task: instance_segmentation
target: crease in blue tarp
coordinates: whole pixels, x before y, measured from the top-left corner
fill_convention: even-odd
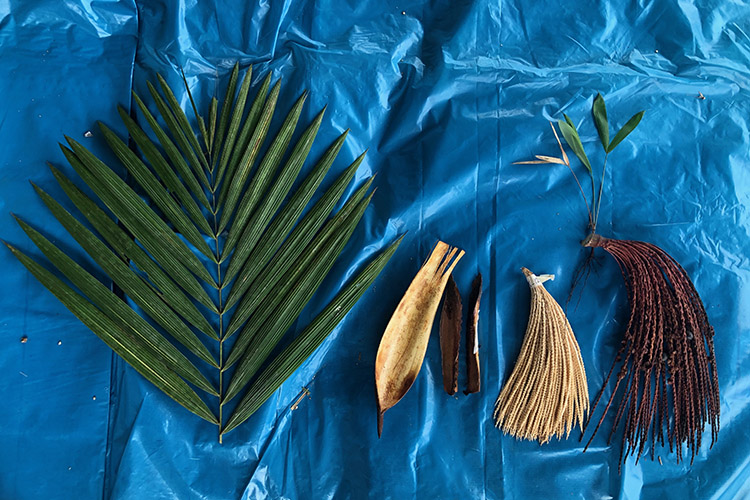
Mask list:
[[[286,111],[306,87],[311,91],[301,122],[306,124],[325,103],[329,107],[312,157],[347,127],[350,135],[324,186],[366,147],[370,150],[350,191],[375,172],[378,191],[363,221],[322,289],[299,319],[304,326],[366,260],[398,234],[408,231],[405,241],[381,277],[325,343],[248,422],[216,444],[215,428],[187,413],[153,388],[86,330],[5,251],[0,256],[6,286],[0,294],[0,333],[6,344],[0,352],[0,472],[0,498],[629,498],[741,498],[749,494],[748,371],[750,367],[750,217],[749,134],[750,14],[746,6],[722,0],[709,5],[659,1],[641,5],[606,2],[588,7],[579,2],[550,6],[532,2],[329,2],[133,1],[0,2],[0,56],[7,74],[0,82],[0,237],[36,255],[8,213],[12,209],[95,270],[33,195],[28,178],[55,195],[62,195],[43,162],[64,165],[55,143],[67,134],[79,139],[100,119],[123,135],[114,104],[129,105],[131,88],[143,96],[158,71],[177,89],[182,67],[201,109],[222,92],[232,64],[252,65],[256,84],[269,71],[282,80],[281,110]],[[712,451],[704,446],[692,468],[660,450],[663,463],[630,460],[617,475],[618,439],[610,447],[603,432],[584,455],[576,435],[544,446],[510,439],[492,426],[490,409],[519,352],[528,312],[529,295],[519,267],[558,276],[547,288],[560,302],[566,298],[570,276],[583,255],[579,245],[587,220],[577,189],[564,168],[511,165],[515,161],[558,151],[547,122],[568,113],[578,125],[587,150],[596,152],[597,136],[590,119],[591,98],[599,92],[606,96],[610,120],[617,127],[636,111],[647,110],[641,126],[612,154],[601,218],[603,234],[653,242],[668,251],[691,275],[715,326],[723,427]],[[387,413],[383,438],[376,438],[373,367],[380,334],[406,286],[438,237],[468,251],[455,273],[464,295],[477,270],[486,275],[480,329],[483,390],[479,395],[448,397],[441,390],[439,347],[432,339],[420,375],[405,399]],[[569,317],[581,347],[591,393],[597,392],[616,352],[628,308],[621,279],[614,262],[605,258]],[[84,143],[106,157],[102,139],[96,134]],[[311,392],[291,410],[304,386]],[[466,384],[463,354],[459,386]]]

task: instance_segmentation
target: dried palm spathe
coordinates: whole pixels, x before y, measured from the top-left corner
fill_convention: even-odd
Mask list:
[[[573,427],[583,425],[583,419],[589,407],[587,382],[579,347],[569,323],[560,306],[543,286],[544,281],[554,279],[553,275],[535,275],[527,269],[522,268],[531,289],[531,307],[529,320],[521,350],[512,373],[502,390],[495,404],[494,419],[497,427],[517,438],[537,440],[542,444],[547,442],[554,436],[559,438],[568,436]]]
[[[442,296],[454,267],[465,253],[439,240],[430,256],[420,269],[405,293],[388,323],[377,352],[375,367],[375,376],[377,399],[377,419],[378,437],[382,434],[383,414],[401,400],[411,387],[421,369],[434,319]]]
[[[686,442],[692,462],[700,448],[707,423],[711,426],[711,447],[717,441],[720,424],[720,399],[713,339],[714,334],[701,299],[688,274],[676,260],[656,245],[634,240],[621,240],[603,237],[596,232],[598,223],[608,156],[637,126],[644,115],[642,111],[632,116],[610,141],[606,106],[602,95],[597,95],[593,102],[592,115],[604,152],[604,159],[597,197],[592,168],[573,121],[566,115],[557,123],[566,142],[587,170],[592,182],[591,205],[556,133],[563,158],[541,157],[528,163],[562,164],[569,167],[588,210],[590,233],[581,243],[589,250],[585,259],[574,274],[573,288],[579,283],[585,283],[590,273],[595,249],[600,248],[609,253],[619,265],[628,293],[630,316],[618,353],[593,406],[595,411],[618,365],[619,367],[611,394],[589,440],[590,444],[610,410],[615,411],[614,424],[609,434],[609,444],[618,428],[624,427],[620,456],[619,470],[627,457],[634,455],[637,463],[650,441],[650,456],[654,460],[656,446],[669,444],[669,452],[675,451],[678,464],[683,460],[682,444]],[[585,428],[591,423],[593,410]]]

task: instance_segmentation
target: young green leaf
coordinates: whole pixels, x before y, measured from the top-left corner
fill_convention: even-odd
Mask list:
[[[148,276],[161,293],[162,298],[168,297],[169,305],[198,329],[215,339],[219,340],[218,336],[205,318],[182,291],[181,286],[198,301],[213,312],[218,314],[218,310],[197,280],[173,259],[154,262],[151,257],[92,200],[73,184],[65,175],[49,163],[48,165],[54,176],[68,197],[94,228],[123,259],[129,259]],[[156,262],[161,262],[163,268]]]
[[[609,135],[607,114],[605,102],[602,96],[598,93],[594,100],[593,105],[592,112],[595,124],[602,144],[605,151],[608,151],[609,141]]]
[[[221,113],[218,123],[218,128],[214,144],[213,157],[213,162],[211,168],[211,172],[215,169],[223,143],[226,138],[226,132],[229,126],[232,111],[234,107],[236,87],[239,74],[239,63],[235,63],[231,73],[224,100],[222,103]]]
[[[57,269],[61,272],[95,305],[124,331],[133,336],[153,350],[163,363],[190,382],[214,395],[219,395],[211,384],[185,356],[122,300],[37,231],[16,216],[17,222],[34,243]],[[210,353],[201,345],[210,359]]]
[[[235,142],[240,131],[241,122],[244,114],[245,106],[252,78],[252,66],[247,71],[240,86],[236,99],[234,107],[226,134],[217,171],[215,172],[214,189],[218,186],[231,155],[236,147]],[[216,154],[218,157],[218,150]]]
[[[224,307],[229,308],[238,300],[276,252],[290,233],[292,229],[333,163],[342,146],[348,131],[342,134],[326,152],[302,184],[273,220],[248,258],[242,270],[238,273]],[[341,185],[335,199],[338,199],[362,160],[351,167],[343,174],[349,177],[342,186],[340,180],[335,183]],[[322,196],[320,202],[324,205],[333,195],[327,193]],[[304,219],[298,226],[304,231],[305,225]],[[317,204],[308,213],[315,215]],[[333,209],[333,201],[324,217]]]
[[[62,146],[62,151],[75,170],[110,209],[147,248],[149,252],[178,262],[184,266],[185,272],[191,272],[213,286],[217,286],[212,278],[200,261],[178,237],[173,231],[125,182],[88,150],[72,139],[66,136],[74,151]]]
[[[152,350],[140,341],[127,334],[102,312],[63,282],[15,247],[6,243],[8,247],[24,266],[73,313],[86,326],[137,371],[168,396],[193,413],[213,424],[219,424],[218,419],[194,391],[175,373],[164,365]]]
[[[364,293],[369,288],[395,252],[403,238],[402,236],[367,265],[360,273],[347,284],[315,319],[293,340],[291,344],[275,357],[269,365],[258,376],[249,387],[221,433],[227,433],[249,418],[302,364],[316,350],[343,319]]]
[[[207,155],[210,151],[210,146],[208,133],[203,118],[198,111],[197,107],[183,69],[180,69],[183,83],[188,96],[195,116],[199,127],[199,130],[204,141],[205,148],[205,152]]]
[[[213,154],[213,145],[215,138],[216,125],[217,119],[218,105],[218,101],[214,96],[210,103],[208,119],[209,125],[208,134],[209,132],[209,153]]]
[[[561,120],[558,120],[558,126],[562,133],[565,140],[573,151],[583,164],[593,179],[593,173],[591,165],[584,151],[582,143],[575,127],[570,119],[566,114],[565,116],[565,121]]]
[[[305,91],[295,104],[282,125],[276,137],[267,150],[265,155],[243,195],[235,214],[233,222],[222,255],[222,262],[226,257],[231,249],[232,250],[254,209],[256,204],[263,195],[271,182],[276,171],[291,140],[307,95]],[[219,225],[220,231],[227,227],[232,214],[228,213],[228,207],[223,214]],[[242,163],[250,168],[251,162],[244,157]],[[231,186],[234,190],[243,188],[239,186]],[[231,197],[233,191],[229,191]]]
[[[186,187],[152,141],[148,138],[146,134],[122,107],[118,106],[118,112],[134,142],[140,149],[160,179],[170,191],[176,194],[182,206],[201,231],[207,235],[213,235],[212,231],[196,202],[191,196]]]
[[[241,354],[242,358],[234,374],[222,402],[232,400],[256,373],[322,283],[352,234],[370,201],[372,195],[360,202],[335,233],[321,245],[308,249],[282,281],[282,286],[273,300],[263,311],[273,311],[263,315],[256,320],[255,315],[247,325],[254,324],[238,337],[238,344],[243,334],[247,334],[250,341],[244,352],[239,345],[234,346],[226,365],[230,366]]]
[[[210,188],[210,184],[207,177],[204,169],[205,159],[201,160],[198,155],[203,156],[200,150],[196,153],[191,146],[189,141],[184,132],[177,119],[173,114],[168,105],[151,82],[147,82],[148,90],[168,128],[184,156],[187,160],[195,174],[205,187]]]
[[[177,147],[171,140],[142,100],[134,91],[132,93],[133,98],[151,128],[154,132],[159,142],[182,180],[198,200],[205,208],[210,209],[210,205],[202,187],[194,175],[185,158],[182,156]],[[136,140],[138,134],[132,137]],[[151,141],[146,137],[149,142]]]
[[[619,145],[636,127],[640,122],[644,114],[644,110],[640,112],[635,114],[617,133],[610,144],[607,150],[608,153],[613,151],[617,145]]]
[[[171,110],[178,123],[181,130],[191,145],[202,164],[207,168],[207,162],[194,131],[190,124],[186,115],[179,103],[171,88],[163,77],[157,73],[157,78]]]
[[[356,227],[371,199],[371,195],[355,204],[351,204],[333,219],[328,226],[305,250],[287,270],[278,282],[272,285],[273,292],[266,291],[261,302],[243,329],[234,345],[224,367],[232,366],[244,353],[247,347],[257,336],[260,330],[266,330],[260,341],[264,342],[273,337],[267,330],[261,327],[272,314],[274,318],[285,317],[295,317],[300,313],[290,314],[281,314],[281,310],[292,305],[304,295],[303,290],[315,283],[317,279],[323,279],[341,251]],[[233,322],[238,325],[235,314]]]
[[[237,204],[245,188],[245,184],[251,173],[253,166],[267,135],[275,110],[277,101],[280,91],[280,81],[275,84],[267,98],[263,100],[263,107],[258,122],[238,163],[231,163],[226,171],[226,178],[222,184],[218,204],[223,210],[219,225],[219,234],[223,231],[232,216],[237,217],[236,212]],[[252,104],[254,109],[260,97]]]
[[[245,120],[234,147],[226,169],[219,172],[214,182],[217,187],[225,177],[228,181],[234,178],[235,171],[240,164],[246,153],[251,143],[251,139],[260,121],[270,86],[272,73],[269,72],[258,91]],[[218,206],[222,208],[230,182],[225,182],[221,187]],[[265,139],[266,130],[261,141]],[[250,163],[254,162],[254,158]]]
[[[259,306],[262,302],[275,293],[275,288],[281,279],[305,250],[308,244],[314,245],[318,242],[324,241],[335,231],[364,196],[372,181],[372,176],[349,199],[334,217],[316,234],[318,227],[323,224],[323,220],[333,207],[326,211],[327,206],[321,206],[319,211],[311,217],[306,217],[304,221],[298,226],[260,276],[249,285],[249,290],[244,294],[227,327],[225,337],[229,337],[240,328]]]
[[[122,290],[158,324],[164,328],[168,333],[202,360],[215,367],[219,366],[211,354],[189,327],[183,323],[180,319],[140,277],[136,275],[130,267],[109,250],[107,246],[49,195],[34,184],[35,190],[53,214],[71,235],[92,258]],[[117,298],[120,304],[126,304]],[[79,286],[80,291],[86,291]],[[57,263],[58,268],[64,271]]]
[[[254,259],[248,259],[242,270],[238,275],[233,284],[226,303],[228,309],[245,296],[245,292],[262,272],[266,276],[274,275],[278,266],[289,265],[315,236],[342,196],[346,187],[352,180],[356,171],[364,158],[365,152],[343,172],[296,226],[286,240],[280,240],[277,244],[281,246],[276,256],[267,267]],[[356,191],[352,198],[362,197],[372,182],[372,176],[365,184]]]
[[[179,233],[208,258],[215,259],[214,254],[196,227],[185,214],[177,202],[135,153],[110,129],[100,121],[99,126],[108,145],[138,184],[142,187],[148,196],[162,212],[168,221],[172,223]]]
[[[322,121],[324,110],[322,110],[298,140],[287,161],[273,183],[268,188],[262,200],[257,206],[240,237],[235,247],[230,264],[226,272],[226,280],[232,279],[242,268],[248,257],[263,233],[262,229],[268,226],[272,218],[291,189],[309,153]]]

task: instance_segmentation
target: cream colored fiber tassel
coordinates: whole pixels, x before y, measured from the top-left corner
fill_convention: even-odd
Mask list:
[[[522,268],[531,289],[531,308],[529,320],[521,350],[512,373],[496,401],[494,415],[495,425],[516,438],[537,440],[542,444],[548,442],[554,434],[559,438],[568,436],[573,427],[583,425],[584,416],[589,408],[587,382],[579,347],[569,323],[560,306],[543,286],[543,282],[554,279],[554,275],[536,276],[526,268]]]

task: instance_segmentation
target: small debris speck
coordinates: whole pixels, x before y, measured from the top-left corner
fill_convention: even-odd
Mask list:
[[[72,471],[72,467],[68,467],[69,472],[71,469]]]
[[[406,12],[404,11],[401,12],[402,15],[406,15]]]
[[[28,375],[21,371],[19,371],[19,375],[20,374],[23,376],[28,378]]]
[[[657,49],[655,49],[655,53],[659,53],[659,50]]]
[[[62,341],[58,341],[57,345],[59,346],[62,345]]]
[[[20,342],[25,344],[26,342],[27,344],[28,338],[27,336],[26,336],[22,336],[20,340]]]
[[[663,463],[661,458],[659,455],[658,460],[659,464],[662,465],[663,465]]]
[[[298,409],[299,408],[299,404],[303,401],[306,395],[307,397],[310,393],[309,389],[305,387],[304,386],[301,394],[298,398],[293,404],[290,409],[293,411]]]
[[[42,115],[40,114],[38,114],[38,118],[42,118]]]
[[[89,138],[93,137],[93,133],[89,130],[90,131],[86,131],[83,135],[85,136],[83,137]]]
[[[93,397],[92,395],[92,400],[96,400],[97,399],[95,395]]]

